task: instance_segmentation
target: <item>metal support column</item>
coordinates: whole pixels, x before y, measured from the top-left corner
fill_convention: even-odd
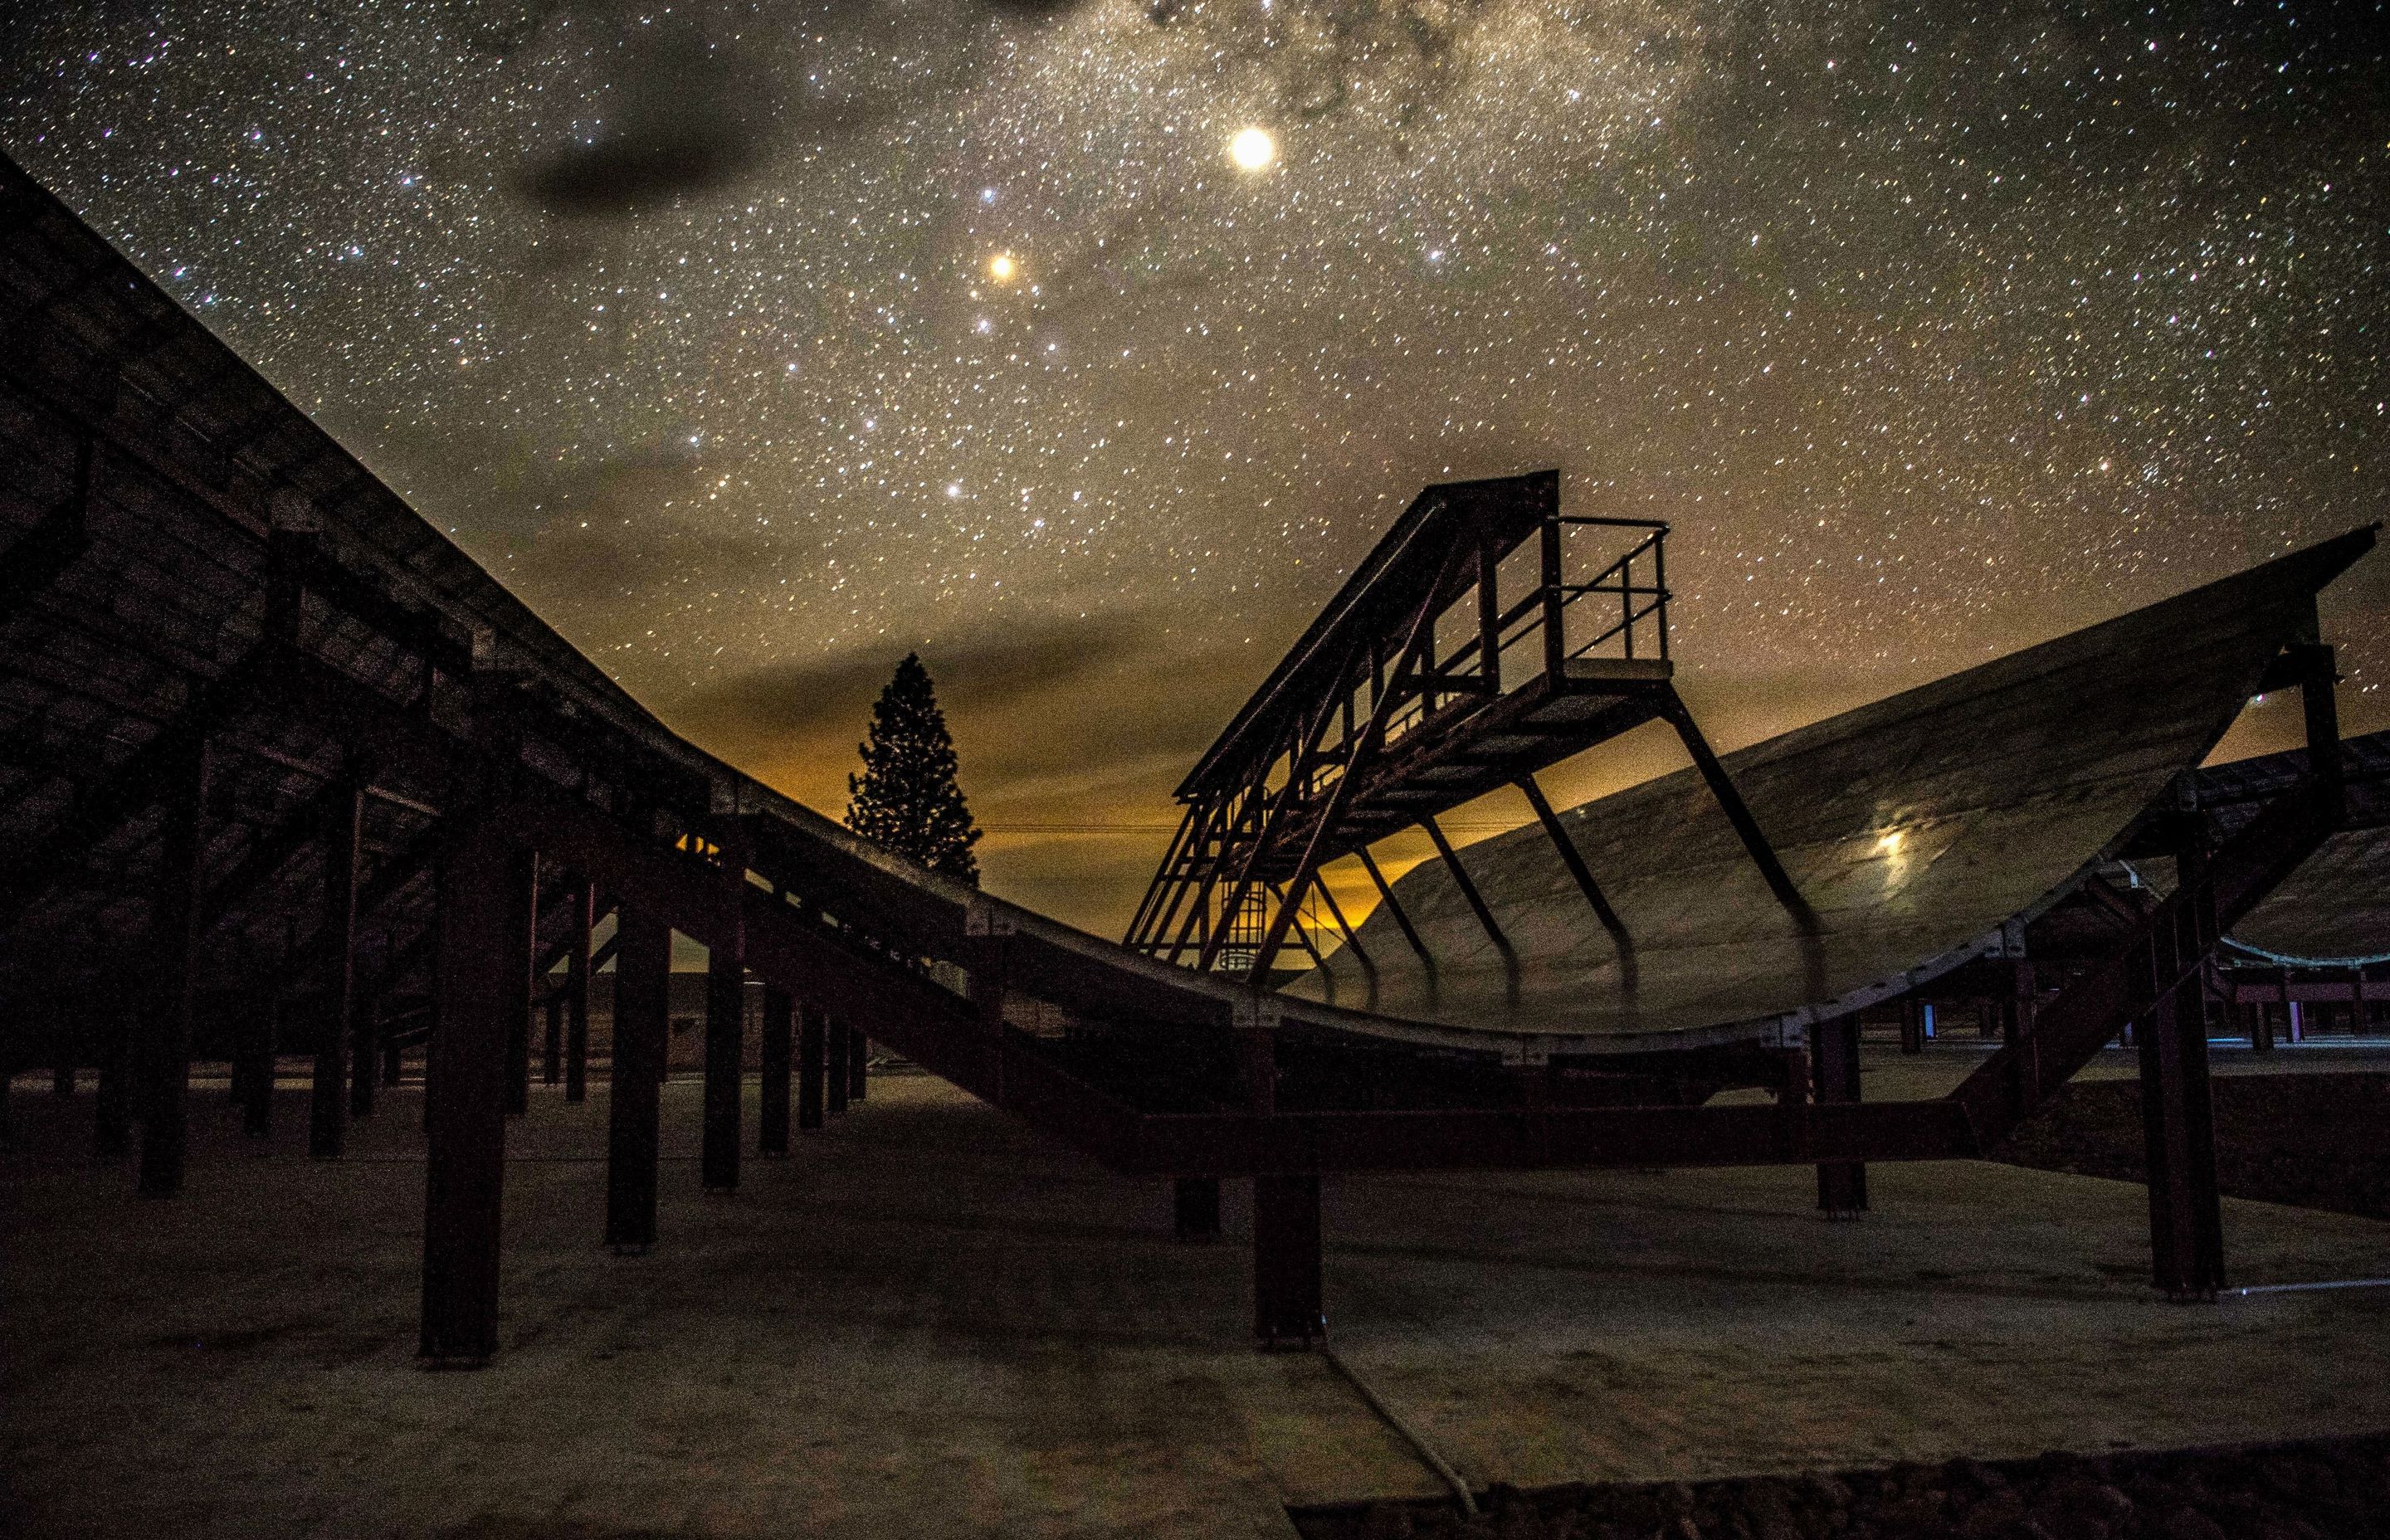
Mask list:
[[[1010,929],[1009,919],[989,906],[975,901],[965,915],[965,928],[968,960],[965,982],[967,995],[976,1018],[977,1031],[985,1058],[985,1078],[992,1102],[1000,1106],[1003,1099],[1003,1049],[1008,993],[1009,988],[1008,950]]]
[[[1291,1344],[1306,1348],[1327,1335],[1323,1305],[1319,1178],[1317,1173],[1265,1174],[1254,1177],[1253,1229],[1255,1333],[1266,1348]]]
[[[785,990],[766,985],[762,1002],[758,1152],[769,1156],[785,1156],[789,1151],[793,1000]]]
[[[244,1024],[241,1049],[247,1063],[240,1089],[244,1134],[261,1139],[270,1136],[281,1004],[279,989],[270,989],[262,995]]]
[[[353,1029],[349,1076],[349,1114],[352,1122],[369,1117],[374,1113],[379,1063],[382,1055],[382,1002],[375,994],[366,993],[359,999],[353,1011]]]
[[[809,1001],[800,1005],[797,1126],[801,1132],[821,1130],[825,1121],[825,1091],[828,1023],[821,1007]]]
[[[848,1055],[850,1025],[842,1016],[829,1019],[824,1067],[827,1094],[827,1110],[833,1115],[842,1115],[848,1109],[849,1096]]]
[[[477,1366],[496,1348],[509,1008],[517,997],[513,980],[527,979],[530,963],[531,853],[510,847],[498,830],[486,826],[464,831],[444,853],[441,867],[436,1009],[427,1051],[426,1191],[419,1354],[442,1365]]]
[[[618,1251],[643,1252],[654,1244],[656,1229],[661,1084],[665,1071],[670,1009],[671,929],[664,919],[625,903],[618,908],[612,1062],[610,1082],[606,1243]]]
[[[1253,1178],[1254,1328],[1266,1349],[1288,1343],[1304,1347],[1325,1336],[1321,1267],[1318,1174],[1314,1172],[1260,1174]],[[1266,1003],[1240,1008],[1233,1034],[1240,1080],[1247,1110],[1260,1117],[1275,1113],[1278,1073],[1276,1023]]]
[[[859,1023],[851,1029],[849,1036],[849,1078],[848,1094],[850,1104],[859,1104],[867,1098],[868,1073],[868,1039]]]
[[[2161,997],[2141,1020],[2139,1048],[2154,1285],[2173,1300],[2211,1300],[2224,1284],[2220,1213],[2204,1022],[2196,999],[2194,980]]]
[[[520,979],[509,978],[507,982],[508,1031],[506,1040],[506,1110],[508,1116],[521,1116],[528,1112],[531,1056],[531,1016],[533,995],[533,969],[535,965],[535,929],[537,910],[537,885],[541,878],[535,859],[529,873],[533,901],[524,923],[525,959]]]
[[[565,990],[567,1018],[566,1030],[565,1099],[569,1104],[585,1101],[588,1033],[589,995],[592,972],[591,934],[594,919],[594,888],[585,877],[572,892],[568,923],[571,928]]]
[[[142,1088],[139,1191],[146,1197],[170,1197],[180,1191],[186,1163],[186,1098],[194,998],[193,969],[198,944],[200,888],[204,880],[205,825],[211,781],[211,755],[202,736],[179,765],[169,787],[161,834],[161,856],[151,897],[153,985],[145,1021],[148,1030],[138,1063]]]
[[[310,1155],[319,1159],[338,1158],[343,1151],[349,1110],[346,1079],[356,1001],[354,957],[361,825],[365,798],[361,788],[350,782],[328,798],[321,841],[323,858],[322,917],[316,949],[324,972],[323,1009],[315,1058],[310,1109]]]
[[[1858,1103],[1862,1098],[1860,1061],[1860,1021],[1855,1014],[1812,1027],[1811,1035],[1815,1099],[1819,1103]],[[1818,1206],[1831,1219],[1852,1219],[1868,1210],[1866,1164],[1857,1161],[1826,1161],[1817,1166]]]
[[[94,1108],[94,1153],[98,1159],[110,1160],[123,1156],[130,1145],[133,1023],[129,1016],[112,1002],[95,1020],[96,1070]]]
[[[2038,1007],[2038,993],[2036,968],[2031,958],[2015,957],[2008,963],[2009,989],[1998,1007],[2001,1039],[2005,1045],[2015,1048],[2033,1035]],[[2028,1109],[2038,1105],[2043,1097],[2038,1078],[2038,1055],[2021,1051],[2011,1054],[2016,1080],[2015,1089],[2016,1104]]]
[[[564,1022],[564,1002],[561,989],[548,989],[544,997],[544,1022],[541,1080],[546,1086],[560,1086],[562,1082]]]
[[[740,1174],[740,1138],[745,984],[743,952],[736,936],[718,939],[710,955],[706,989],[701,1173],[703,1187],[710,1191],[734,1191]]]

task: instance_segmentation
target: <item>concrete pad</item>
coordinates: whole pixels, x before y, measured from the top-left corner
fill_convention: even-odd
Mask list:
[[[17,1087],[18,1149],[0,1160],[0,1531],[46,1535],[1110,1534],[1286,1536],[1282,1505],[1438,1492],[1423,1465],[1318,1358],[1248,1348],[1247,1203],[1232,1184],[1222,1244],[1176,1244],[1162,1185],[1115,1179],[926,1077],[876,1078],[870,1099],[783,1161],[750,1160],[737,1196],[698,1188],[699,1087],[669,1085],[661,1244],[648,1258],[614,1258],[600,1246],[604,1096],[573,1109],[543,1086],[510,1134],[502,1355],[481,1373],[424,1373],[412,1357],[421,1195],[419,1099],[392,1096],[337,1164],[304,1159],[303,1092],[285,1090],[269,1149],[247,1148],[225,1102],[198,1094],[191,1188],[172,1203],[136,1200],[128,1169],[84,1160],[91,1098],[54,1099],[26,1078]],[[1530,1483],[2351,1431],[2390,1424],[2390,1293],[2356,1291],[2167,1307],[2151,1295],[2139,1187],[1992,1165],[1876,1167],[1877,1213],[1851,1226],[1818,1219],[1806,1170],[1346,1177],[1327,1192],[1329,1315],[1342,1354],[1471,1481]],[[2390,1274],[2390,1225],[2228,1201],[2228,1256],[2238,1282]]]

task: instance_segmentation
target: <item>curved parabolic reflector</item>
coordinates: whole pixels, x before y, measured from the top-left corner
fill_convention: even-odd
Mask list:
[[[2289,879],[2261,902],[2233,929],[2229,940],[2259,956],[2294,966],[2345,967],[2390,960],[2390,827],[2347,830],[2332,836]],[[2226,961],[2245,960],[2226,952]]]
[[[1458,853],[1510,943],[1508,953],[1493,944],[1440,860],[1412,869],[1394,887],[1433,959],[1422,963],[1382,907],[1358,931],[1370,969],[1345,949],[1287,987],[1291,996],[1455,1029],[1531,1036],[1554,1051],[1628,1051],[1760,1036],[1907,989],[1996,944],[2007,922],[2036,916],[2114,853],[2177,774],[2199,765],[2256,689],[2271,660],[2312,622],[2314,596],[2372,545],[2363,529],[2110,621],[1744,749],[1723,762],[1814,913],[1806,924],[1778,904],[1698,775],[1690,768],[1564,812],[1560,818],[1623,920],[1632,946],[1624,952],[1600,926],[1540,827],[1531,824]]]

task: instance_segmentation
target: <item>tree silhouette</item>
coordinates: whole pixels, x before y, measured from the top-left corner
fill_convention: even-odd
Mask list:
[[[956,752],[929,674],[917,654],[907,653],[875,702],[867,740],[859,746],[864,769],[848,776],[850,801],[844,822],[854,832],[930,869],[978,885],[979,871],[971,847],[981,839],[957,782]]]

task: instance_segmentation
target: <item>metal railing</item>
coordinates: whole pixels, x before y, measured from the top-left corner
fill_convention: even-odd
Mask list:
[[[1562,595],[1559,612],[1564,617],[1569,607],[1598,596],[1614,596],[1619,602],[1618,619],[1586,641],[1563,651],[1564,661],[1579,659],[1616,638],[1620,641],[1625,660],[1636,659],[1638,629],[1650,621],[1649,631],[1655,634],[1656,647],[1647,644],[1644,656],[1666,660],[1670,656],[1666,608],[1670,596],[1664,579],[1664,539],[1669,526],[1660,521],[1561,517],[1557,523],[1648,531],[1642,539],[1586,584],[1557,584]],[[1637,582],[1637,564],[1648,555],[1649,581]]]

